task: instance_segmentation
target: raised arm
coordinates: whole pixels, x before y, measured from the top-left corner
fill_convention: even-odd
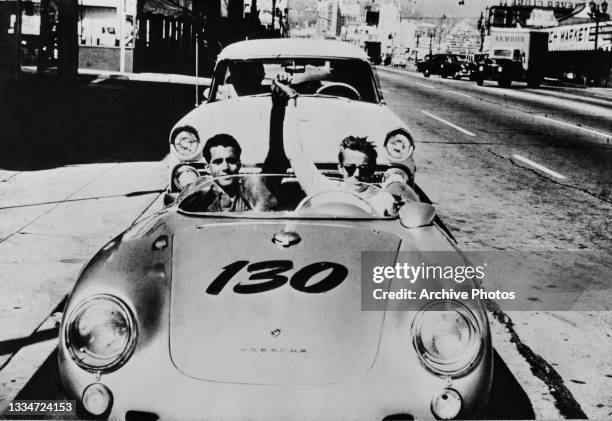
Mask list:
[[[262,173],[284,173],[291,166],[285,152],[283,144],[283,120],[284,122],[287,99],[274,90],[278,90],[273,82],[271,89],[272,105],[270,116],[269,143],[268,153],[263,164]],[[289,83],[289,78],[283,75],[277,79],[283,83]]]
[[[284,139],[284,149],[294,172],[302,188],[307,195],[311,195],[324,191],[338,189],[337,185],[320,173],[313,161],[306,150],[301,136],[299,115],[297,105],[297,93],[286,85],[278,81],[273,81],[272,96],[273,104],[277,103],[283,107],[285,111],[281,123],[282,132],[281,143]]]

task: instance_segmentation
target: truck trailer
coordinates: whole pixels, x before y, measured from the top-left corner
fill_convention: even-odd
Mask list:
[[[489,46],[486,57],[478,64],[475,78],[479,86],[483,85],[485,80],[497,80],[500,87],[510,87],[513,81],[526,81],[529,87],[538,87],[544,78],[546,58],[548,46],[548,31],[525,28],[503,28],[491,27],[488,42]]]

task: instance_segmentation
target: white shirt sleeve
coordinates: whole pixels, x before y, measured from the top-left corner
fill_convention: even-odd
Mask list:
[[[311,159],[306,149],[301,135],[300,122],[296,108],[290,103],[286,108],[285,119],[283,135],[285,151],[295,174],[302,188],[307,195],[311,195],[330,190],[338,190],[337,184],[320,173],[315,164],[313,159]]]

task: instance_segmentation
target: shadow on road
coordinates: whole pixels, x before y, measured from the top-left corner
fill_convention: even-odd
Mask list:
[[[20,79],[8,81],[5,85],[0,87],[0,169],[29,171],[50,168],[66,165],[106,162],[147,161],[161,160],[168,152],[167,142],[170,128],[182,116],[193,107],[194,91],[193,86],[111,79],[92,84],[93,76],[81,77],[78,86],[70,90],[61,88],[54,77],[49,75],[24,74]]]
[[[535,414],[531,403],[527,395],[502,359],[495,350],[494,357],[494,378],[489,400],[482,415],[482,419],[509,420],[531,420],[535,419]]]

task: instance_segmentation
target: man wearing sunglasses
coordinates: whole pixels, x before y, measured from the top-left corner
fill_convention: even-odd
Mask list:
[[[348,136],[340,142],[340,150],[338,156],[339,170],[343,178],[343,182],[334,181],[321,174],[314,163],[309,157],[302,141],[294,113],[288,110],[293,107],[287,107],[283,130],[284,148],[296,176],[304,192],[309,196],[316,195],[324,192],[347,191],[366,201],[379,216],[388,216],[396,214],[397,210],[395,198],[390,193],[372,186],[371,179],[376,167],[377,152],[374,144],[363,137]],[[295,98],[296,94],[287,85],[287,80],[273,82],[272,93],[273,104],[287,104],[289,98]]]

